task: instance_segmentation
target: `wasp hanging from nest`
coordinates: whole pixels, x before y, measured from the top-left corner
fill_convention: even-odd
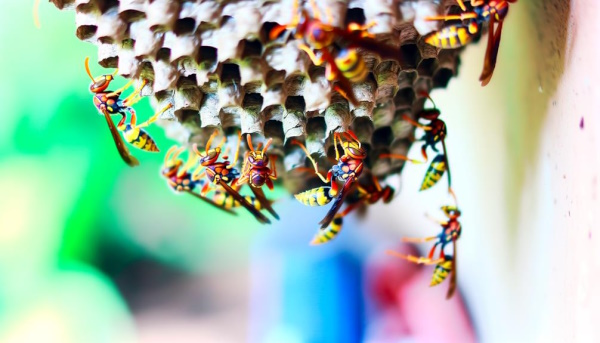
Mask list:
[[[267,209],[276,219],[280,219],[278,215],[271,206],[271,202],[267,200],[262,188],[263,184],[267,186],[269,190],[273,190],[273,181],[277,179],[277,175],[275,163],[275,159],[270,159],[267,153],[268,149],[272,142],[272,138],[267,140],[261,151],[260,144],[255,150],[252,141],[251,134],[246,135],[249,150],[245,154],[241,175],[233,185],[240,186],[247,183],[263,208]]]
[[[433,103],[434,107],[429,109],[424,109],[416,115],[417,121],[413,120],[404,114],[403,119],[418,128],[423,130],[424,134],[418,141],[422,141],[421,152],[426,163],[429,159],[427,151],[429,147],[437,154],[433,159],[428,168],[421,184],[420,191],[426,190],[434,186],[443,176],[447,171],[448,189],[449,194],[457,201],[452,187],[451,174],[449,165],[448,154],[445,141],[447,134],[447,128],[445,122],[439,118],[441,113],[430,96],[426,93],[426,97]],[[379,157],[407,160],[405,156],[393,154],[383,154]],[[437,146],[440,142],[442,146],[442,152],[440,153]],[[427,123],[420,123],[419,120],[427,120]],[[409,160],[414,163],[422,163],[419,161]]]
[[[290,30],[295,38],[304,42],[299,44],[299,48],[304,51],[316,66],[326,65],[326,78],[331,82],[335,82],[334,89],[354,105],[358,105],[358,101],[353,92],[351,84],[364,81],[369,71],[362,56],[356,49],[360,48],[377,54],[382,58],[395,60],[402,63],[400,49],[379,42],[366,31],[376,23],[371,23],[364,25],[352,23],[343,29],[332,25],[333,19],[330,12],[326,10],[327,22],[322,21],[323,16],[318,9],[314,0],[309,1],[313,14],[312,18],[306,10],[298,11],[299,5],[297,0],[295,0],[293,10],[295,14],[291,22],[286,25],[279,25],[271,30],[269,36],[271,40],[275,39],[285,30]]]
[[[373,175],[371,175],[371,184],[368,186],[357,184],[358,199],[354,202],[347,205],[345,209],[335,215],[333,220],[328,227],[319,230],[310,243],[312,245],[318,245],[327,243],[335,238],[342,229],[343,222],[343,218],[358,208],[363,205],[371,205],[377,203],[380,199],[386,204],[392,200],[394,193],[394,189],[388,185],[382,187],[378,179]]]
[[[124,99],[120,98],[121,94],[133,84],[133,80],[129,81],[126,85],[114,91],[107,90],[118,71],[117,69],[111,74],[102,75],[95,78],[91,74],[89,66],[89,57],[85,58],[85,69],[92,82],[89,89],[94,95],[93,101],[96,108],[105,118],[115,144],[120,155],[126,164],[133,167],[139,165],[139,161],[130,153],[119,132],[119,128],[113,123],[111,115],[121,114],[122,118],[119,124],[120,128],[127,140],[135,146],[148,151],[158,151],[154,142],[148,134],[139,128],[149,125],[150,120],[142,125],[136,126],[135,110],[131,106],[141,99],[140,93],[142,89],[146,84],[146,80],[128,96]],[[132,113],[132,120],[128,127],[125,123],[127,115],[126,112]],[[151,121],[157,120],[154,117]],[[143,140],[144,144],[140,145]]]
[[[251,204],[234,188],[229,184],[236,185],[237,179],[240,175],[239,171],[234,167],[237,161],[239,154],[239,148],[241,140],[241,133],[238,133],[238,142],[234,158],[231,164],[227,156],[223,157],[224,161],[218,161],[221,154],[221,148],[226,140],[225,136],[216,148],[211,148],[212,142],[219,132],[215,130],[208,140],[205,147],[204,151],[199,151],[195,143],[192,148],[199,158],[199,166],[192,174],[192,180],[196,181],[205,176],[207,181],[201,189],[200,195],[204,196],[210,191],[212,186],[220,186],[230,195],[253,215],[260,223],[270,223],[269,219]]]
[[[438,31],[430,33],[424,37],[425,42],[436,47],[444,49],[453,49],[462,47],[470,43],[473,39],[481,30],[484,23],[489,22],[487,45],[483,68],[480,79],[482,86],[486,86],[491,80],[496,64],[499,48],[504,20],[507,16],[510,3],[514,3],[518,0],[471,0],[471,5],[474,11],[468,12],[463,0],[456,0],[462,10],[462,14],[437,16],[425,18],[429,20],[469,20],[467,24],[461,23],[447,26]]]

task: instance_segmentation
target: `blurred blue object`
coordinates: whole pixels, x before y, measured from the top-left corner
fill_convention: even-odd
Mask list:
[[[264,235],[257,239],[252,251],[251,263],[252,287],[251,295],[250,342],[362,342],[365,322],[362,256],[350,231],[354,229],[347,220],[344,229],[337,238],[328,244],[312,247],[309,243],[316,230],[318,221],[324,213],[315,213],[315,208],[306,207],[290,199],[281,207],[286,213],[281,213],[287,224],[277,223],[273,227],[265,228]],[[298,223],[291,227],[288,223]]]

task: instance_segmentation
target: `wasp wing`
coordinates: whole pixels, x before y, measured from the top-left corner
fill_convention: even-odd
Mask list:
[[[490,19],[488,38],[488,42],[484,61],[484,65],[482,73],[479,80],[481,81],[482,86],[486,86],[491,80],[496,64],[498,54],[502,31],[503,25],[502,21],[499,22],[498,27],[494,31],[494,26],[495,20],[493,15]]]
[[[335,35],[348,42],[350,47],[356,47],[375,53],[383,59],[391,59],[397,61],[404,66],[405,62],[402,57],[402,53],[399,48],[380,42],[373,38],[369,37],[364,37],[360,35],[360,31],[352,31],[345,29],[334,28]]]
[[[271,201],[268,200],[265,195],[262,189],[263,188],[256,188],[249,185],[249,186],[256,198],[259,202],[261,205],[261,207],[265,208],[272,216],[278,220],[281,218],[279,216],[271,206]]]
[[[446,299],[450,299],[453,295],[456,289],[456,276],[457,272],[456,257],[457,253],[456,244],[456,238],[453,238],[453,254],[452,269],[449,286],[446,297]]]
[[[257,220],[262,223],[271,223],[270,220],[253,206],[243,197],[223,180],[220,180],[219,183],[225,190],[228,193],[245,208],[254,215]]]
[[[231,209],[227,209],[210,199],[203,196],[191,190],[186,190],[184,191],[207,203],[230,214],[237,215],[237,213]]]
[[[103,113],[116,146],[121,157],[125,162],[128,166],[134,167],[139,165],[139,161],[135,157],[131,155],[117,128],[112,120],[109,113],[105,110],[102,110]]]
[[[335,217],[335,216],[340,209],[343,203],[345,198],[353,184],[355,179],[348,179],[344,185],[340,192],[336,198],[332,206],[329,210],[326,215],[323,219],[319,224],[321,229],[325,229],[328,227]]]

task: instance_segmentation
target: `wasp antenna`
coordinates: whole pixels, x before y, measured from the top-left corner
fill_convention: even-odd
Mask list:
[[[39,12],[40,0],[34,0],[33,11],[33,16],[34,24],[39,30],[41,27],[41,26],[39,18]]]
[[[167,152],[164,159],[164,163],[166,164],[169,160],[171,155],[177,148],[176,144],[175,146],[174,144]]]
[[[254,151],[254,146],[253,148],[251,134],[248,133],[246,136],[249,148],[252,151]]]
[[[85,68],[88,75],[92,81],[93,82],[95,82],[95,80],[91,73],[89,66],[89,57],[86,57],[85,60]]]
[[[208,140],[205,146],[205,151],[208,151],[210,148],[212,142],[216,135],[218,134],[218,130],[215,130],[211,135]],[[198,149],[194,150],[197,151],[197,150]]]
[[[272,138],[269,138],[265,144],[265,145],[262,151],[263,155],[267,150],[269,146],[270,146],[272,142]]]
[[[174,161],[178,159],[179,155],[186,149],[183,147],[181,147],[177,149],[174,153],[172,158]]]
[[[203,153],[202,153],[198,150],[197,143],[195,143],[192,145],[192,149],[196,155],[203,156]],[[209,141],[210,143],[210,138]],[[208,144],[207,146],[209,146]]]

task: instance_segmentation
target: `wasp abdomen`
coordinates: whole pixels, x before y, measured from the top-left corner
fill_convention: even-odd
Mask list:
[[[360,82],[364,80],[369,72],[362,57],[358,54],[357,50],[353,49],[343,49],[338,54],[335,59],[335,63],[344,76],[352,82]]]
[[[452,259],[448,259],[446,260],[441,262],[435,266],[434,272],[431,281],[430,286],[435,286],[441,283],[446,279],[448,275],[452,270]]]
[[[471,42],[475,32],[470,32],[470,26],[467,26],[460,24],[445,27],[438,31],[433,32],[425,36],[425,42],[436,47],[446,49],[460,48]]]
[[[331,224],[325,229],[319,230],[319,231],[312,240],[310,244],[313,245],[318,245],[326,243],[330,241],[336,237],[342,228],[343,221],[343,217],[339,216],[335,217]]]
[[[420,190],[422,191],[430,188],[436,184],[440,180],[447,168],[445,157],[443,154],[440,154],[435,157],[428,168],[421,186]]]
[[[334,198],[330,193],[331,187],[319,187],[317,188],[311,189],[295,195],[296,199],[305,205],[310,206],[323,206],[331,202]]]

